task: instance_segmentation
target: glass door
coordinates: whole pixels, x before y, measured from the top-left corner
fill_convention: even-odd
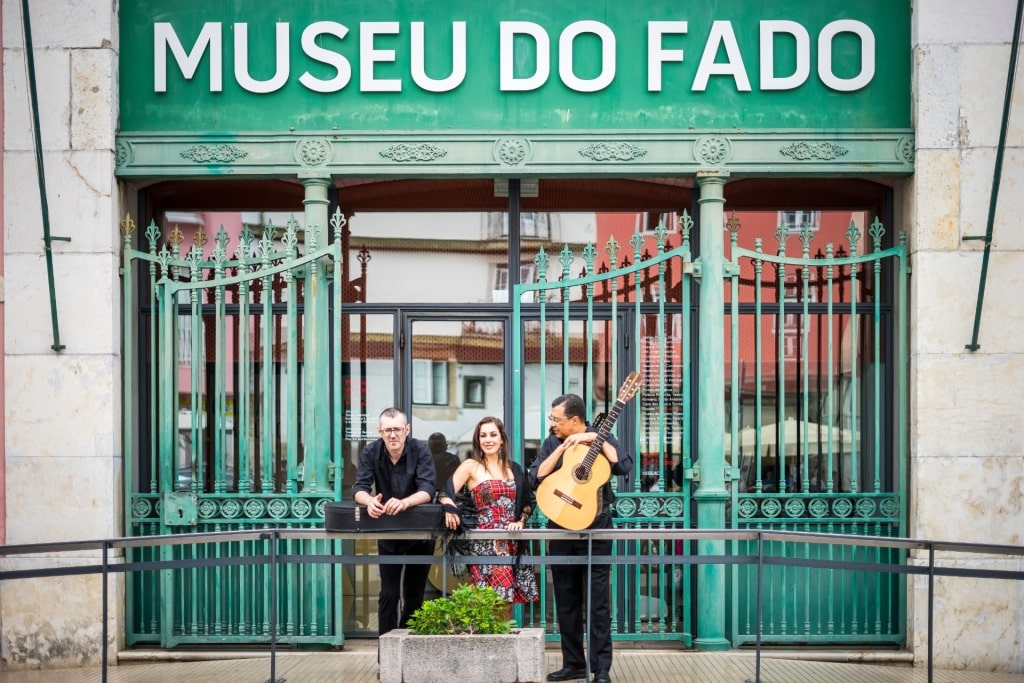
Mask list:
[[[409,314],[406,326],[409,352],[406,390],[413,437],[427,444],[434,457],[438,488],[444,485],[455,469],[472,452],[474,427],[484,417],[497,417],[506,423],[506,394],[505,359],[507,320],[501,319],[419,317]],[[453,588],[466,579],[444,572],[441,565],[433,565],[428,578],[428,597]],[[521,453],[512,456],[521,459]]]

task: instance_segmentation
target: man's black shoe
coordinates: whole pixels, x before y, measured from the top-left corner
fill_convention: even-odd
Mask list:
[[[600,671],[595,674],[593,679],[593,683],[610,683],[611,679],[608,671]]]
[[[562,681],[577,680],[586,678],[587,673],[585,668],[578,668],[564,667],[548,674],[547,679],[549,681]]]

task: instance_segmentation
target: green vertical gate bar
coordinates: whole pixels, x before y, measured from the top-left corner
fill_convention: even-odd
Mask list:
[[[334,492],[337,500],[341,499],[343,483],[343,462],[334,460],[334,454],[341,456],[343,439],[342,349],[346,340],[341,339],[343,304],[343,260],[345,256],[342,250],[342,231],[347,222],[339,207],[331,217],[331,223],[333,234],[333,283],[334,293],[332,331],[335,336],[332,355],[333,367],[333,445],[331,461],[331,474],[334,478]],[[340,552],[341,541],[331,543]]]
[[[273,289],[273,277],[269,272],[274,245],[275,233],[272,223],[267,224],[260,241],[261,268],[266,274],[262,277],[261,298],[261,371],[260,376],[261,394],[261,420],[257,432],[260,436],[261,450],[260,491],[265,494],[274,492],[274,458],[277,438],[274,416],[274,370],[275,360],[273,330],[273,306],[274,302]]]
[[[223,284],[217,284],[214,289],[215,312],[214,320],[213,417],[212,415],[214,456],[214,493],[224,493],[227,489],[227,473],[226,414],[227,410],[226,389],[226,342],[225,338],[226,316],[225,288]],[[229,236],[222,225],[215,237],[215,247],[212,254],[215,278],[218,282],[223,280],[225,273],[226,247]]]
[[[153,220],[146,230],[149,260],[149,304],[151,312],[149,316],[149,336],[148,340],[150,376],[150,391],[154,392],[159,385],[157,380],[159,364],[157,354],[159,345],[157,336],[159,318],[157,300],[157,280],[165,275],[158,269],[157,248],[159,242],[160,232]],[[149,493],[156,493],[158,489],[157,479],[158,471],[158,447],[159,421],[157,412],[159,401],[154,400],[150,402],[150,439],[148,444],[149,450],[150,472]],[[143,490],[141,480],[138,487]],[[127,406],[129,401],[125,400]]]
[[[689,472],[692,467],[691,419],[692,409],[691,333],[692,311],[692,277],[693,269],[690,237],[694,221],[685,209],[680,217],[679,224],[683,238],[681,246],[681,331],[682,343],[680,356],[682,367],[682,413],[679,419],[681,427],[681,472]],[[687,646],[692,645],[693,622],[692,611],[689,607],[689,600],[693,566],[685,563],[682,567],[682,585],[679,590],[686,608],[681,610],[683,615],[683,630],[689,640]],[[683,527],[688,528],[692,527],[691,510],[688,499],[689,485],[685,480],[680,483],[684,494]],[[689,553],[689,549],[684,546],[684,553]]]
[[[743,453],[739,434],[740,412],[739,392],[741,388],[739,367],[740,363],[739,340],[740,331],[739,318],[739,263],[737,257],[739,222],[734,213],[725,224],[729,233],[729,267],[731,272],[730,283],[730,299],[728,309],[730,341],[730,375],[728,379],[730,388],[729,452],[726,458],[733,469],[742,467]],[[730,502],[733,519],[737,515],[738,505],[738,487],[734,484],[730,490]],[[731,619],[733,624],[737,624],[739,617],[739,600],[734,598],[731,602]],[[739,555],[745,550],[744,545],[737,541],[732,541],[728,543],[730,554]],[[738,594],[739,582],[735,575],[732,583],[734,596]]]
[[[594,363],[593,359],[594,345],[594,285],[592,281],[583,287],[587,313],[582,336],[585,347],[585,386],[594,388]],[[584,248],[582,253],[585,263],[585,272],[588,276],[594,273],[594,262],[596,254],[596,249],[592,243],[588,243]],[[612,370],[610,387],[615,387],[615,369]]]
[[[571,287],[565,284],[571,277],[570,269],[573,259],[572,251],[566,243],[559,256],[562,267],[562,277],[563,285],[561,302],[562,308],[562,344],[563,348],[562,361],[562,381],[561,394],[568,393],[571,364],[571,323],[570,319]]]
[[[665,391],[668,385],[668,379],[666,371],[666,348],[667,344],[665,322],[665,276],[666,264],[665,260],[660,260],[657,269],[658,314],[656,320],[656,330],[658,345],[658,414],[664,417],[666,413]],[[657,464],[658,480],[662,481],[665,470],[666,446],[666,419],[660,419],[658,425],[658,457]],[[655,231],[655,237],[657,253],[659,257],[663,256],[665,249],[666,229],[663,223],[659,223]]]
[[[250,389],[252,376],[251,339],[251,292],[249,278],[243,278],[238,287],[239,308],[238,335],[237,349],[238,381],[235,391],[235,431],[238,450],[238,493],[247,494],[253,491],[252,466],[253,455],[250,439],[251,428],[250,409]],[[239,274],[249,274],[252,231],[245,224],[240,234],[236,252],[236,256],[239,264],[237,270]]]
[[[332,353],[333,409],[333,436],[331,452],[329,456],[330,468],[329,476],[333,476],[333,490],[335,500],[342,500],[344,462],[342,449],[343,437],[342,349],[346,341],[342,337],[343,289],[343,260],[345,256],[342,250],[343,241],[342,237],[346,219],[337,207],[330,220],[333,234],[332,252],[333,262],[333,315],[331,321],[331,331],[334,335]],[[337,594],[331,612],[332,624],[328,624],[325,630],[332,625],[339,645],[344,643],[344,616],[343,607],[347,597],[344,592],[344,581],[340,579],[345,568],[333,565],[325,570],[325,581],[330,582],[325,588],[325,593],[329,601],[335,586]],[[334,540],[326,543],[326,551],[338,556],[343,550],[342,541]]]
[[[764,260],[757,257],[754,262],[755,270],[755,421],[755,447],[754,454],[756,483],[755,491],[761,494],[763,487],[762,456],[762,432],[760,427],[763,423],[763,290],[762,281]],[[755,238],[755,249],[759,256],[762,252],[763,246],[761,238]]]
[[[896,381],[898,388],[898,407],[896,411],[896,425],[897,441],[896,454],[898,465],[898,490],[902,494],[898,499],[900,507],[900,528],[897,535],[905,536],[909,526],[909,508],[907,492],[908,463],[910,451],[908,434],[909,406],[909,361],[908,334],[909,318],[907,286],[911,269],[908,258],[905,234],[901,233],[898,238],[898,256],[900,267],[900,274],[897,286],[897,346],[893,355],[897,364]],[[901,636],[906,632],[906,600],[901,603],[901,610],[897,621]],[[905,595],[907,577],[901,573],[897,578],[899,595]],[[908,552],[901,549],[898,553],[898,562],[905,562]]]
[[[136,329],[136,317],[130,312],[135,312],[134,295],[135,282],[131,252],[136,223],[127,215],[120,225],[122,236],[122,256],[120,273],[122,280],[122,306],[126,313],[123,317],[122,332],[123,394],[133,393],[138,390],[137,380]],[[131,515],[131,504],[135,473],[135,405],[122,399],[122,468],[123,534],[130,535],[132,526]],[[129,587],[125,594],[125,614],[132,614],[136,605],[131,587],[138,579],[135,572],[127,572],[126,583]],[[125,549],[124,562],[131,562],[138,551],[134,549]]]
[[[725,486],[724,435],[724,405],[720,399],[724,394],[724,337],[722,324],[724,263],[722,233],[724,196],[723,189],[728,172],[702,171],[696,177],[700,189],[701,267],[699,348],[700,389],[698,449],[700,473],[699,486],[694,496],[697,506],[697,521],[700,528],[725,528],[725,506],[728,496]],[[731,646],[725,635],[725,569],[723,565],[700,564],[697,571],[698,582],[697,633],[693,643],[698,649],[711,651],[726,650]],[[725,550],[724,541],[701,540],[697,542],[699,555],[723,555]]]
[[[810,421],[809,402],[810,393],[809,332],[811,328],[809,308],[810,292],[810,264],[806,262],[800,266],[801,282],[801,293],[802,306],[800,334],[800,356],[803,368],[802,380],[802,388],[799,393],[802,397],[802,420]],[[809,493],[809,430],[803,429],[801,479],[798,490],[804,493]],[[799,236],[801,244],[801,258],[810,261],[810,245],[813,235],[809,224],[805,222]]]
[[[827,386],[826,390],[828,414],[827,479],[826,492],[831,494],[835,492],[834,472],[833,427],[835,416],[835,372],[834,335],[834,269],[833,262],[834,254],[833,245],[829,242],[826,246],[826,259],[829,264],[826,269],[827,307]]]
[[[159,427],[159,467],[158,488],[164,503],[171,491],[172,469],[177,441],[177,366],[176,354],[168,351],[175,349],[175,339],[177,331],[177,292],[170,278],[171,271],[166,264],[169,257],[166,246],[162,253],[165,271],[157,292],[158,310],[161,321],[161,348],[165,351],[159,355],[160,375],[163,380],[159,385],[160,394],[159,411],[161,417]],[[159,595],[165,608],[160,611],[160,642],[162,647],[169,647],[174,633],[174,610],[166,608],[174,594],[174,578],[172,570],[161,570]],[[160,546],[160,559],[165,562],[174,559],[175,546]],[[170,532],[162,519],[159,526],[161,535]]]
[[[298,345],[299,334],[298,323],[298,292],[295,272],[289,268],[282,274],[286,284],[286,329],[284,342],[286,358],[286,371],[281,388],[286,411],[284,431],[285,447],[284,493],[291,495],[297,492],[298,449],[301,436],[298,430]],[[288,221],[283,238],[283,243],[288,261],[295,261],[297,257],[298,226],[293,217]],[[306,239],[310,236],[309,226],[306,225]],[[281,571],[280,576],[287,576],[288,571]]]
[[[778,309],[776,316],[776,369],[775,373],[776,399],[775,409],[776,421],[776,464],[775,469],[776,491],[782,492],[786,490],[785,479],[786,445],[785,433],[787,417],[786,412],[786,393],[785,376],[786,358],[785,351],[786,265],[782,263],[777,263],[777,289],[776,298]],[[776,253],[780,256],[786,256],[786,244],[790,235],[785,226],[780,225],[775,233],[778,245]]]
[[[873,469],[874,477],[872,485],[872,492],[877,493],[881,491],[881,479],[880,475],[882,442],[881,438],[882,430],[878,427],[882,424],[881,401],[881,389],[883,378],[881,370],[882,366],[882,351],[881,346],[882,328],[881,305],[881,259],[875,259],[873,265],[874,287],[873,317],[875,334],[873,339],[874,379],[874,400],[873,423],[875,427],[873,435]],[[872,240],[873,250],[876,254],[881,251],[884,229],[877,217],[868,230]],[[876,557],[876,561],[881,559]]]
[[[850,265],[851,317],[850,326],[851,332],[849,373],[850,371],[850,396],[849,405],[854,407],[850,412],[849,432],[851,437],[851,444],[849,453],[850,478],[849,491],[855,493],[859,491],[858,471],[859,469],[857,408],[859,404],[858,395],[859,330],[858,291],[858,272],[859,264],[855,263]],[[850,256],[858,256],[859,248],[858,244],[861,233],[852,220],[846,234],[850,247]],[[840,487],[843,487],[842,466],[840,472]],[[844,425],[840,422],[840,430],[844,429]],[[847,404],[845,398],[843,404]]]
[[[194,286],[189,291],[191,309],[190,316],[190,403],[191,425],[191,470],[193,474],[191,485],[193,493],[202,489],[201,484],[205,479],[203,452],[204,437],[203,420],[205,416],[203,394],[202,390],[205,346],[203,339],[204,331],[200,305],[200,290]],[[195,244],[189,251],[187,260],[189,264],[190,282],[195,283],[201,281],[202,248]],[[174,459],[173,464],[178,465]]]

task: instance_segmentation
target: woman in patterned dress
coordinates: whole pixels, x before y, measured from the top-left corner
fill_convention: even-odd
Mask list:
[[[512,461],[508,451],[508,440],[502,421],[496,417],[484,417],[475,427],[473,439],[473,452],[456,470],[437,499],[445,508],[446,527],[455,530],[461,523],[461,511],[455,500],[454,492],[466,486],[471,493],[476,509],[477,529],[501,529],[512,531],[522,529],[533,511],[533,492],[520,465]],[[538,584],[532,567],[517,562],[513,564],[489,565],[470,565],[470,577],[473,584],[492,587],[508,601],[511,614],[511,605],[539,600]],[[471,546],[473,555],[516,557],[521,555],[518,542],[502,539],[473,540]]]

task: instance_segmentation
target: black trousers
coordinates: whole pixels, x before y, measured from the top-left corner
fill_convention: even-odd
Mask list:
[[[393,629],[406,627],[410,616],[422,605],[430,564],[380,564],[379,569],[381,583],[378,610],[379,636]],[[433,555],[434,543],[429,540],[424,541],[378,541],[378,555]]]
[[[584,615],[586,610],[588,569],[586,561],[574,564],[552,565],[550,569],[552,577],[561,642],[562,666],[581,669],[586,667],[586,654],[583,647]],[[610,577],[610,565],[594,564],[591,569],[589,588],[591,603],[587,623],[589,634],[590,669],[594,672],[611,670],[612,652],[609,581]],[[550,555],[588,556],[588,542],[585,540],[551,541],[549,547]],[[610,555],[612,551],[612,541],[594,541],[590,550],[593,555]],[[591,528],[611,528],[610,515],[601,515]]]

